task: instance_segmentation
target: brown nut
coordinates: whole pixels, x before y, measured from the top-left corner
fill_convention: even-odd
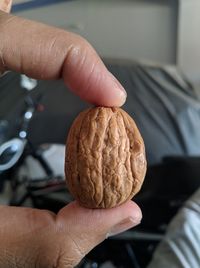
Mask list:
[[[146,162],[144,142],[140,134],[134,121],[126,112],[119,108],[111,108],[97,107],[81,112],[75,120],[69,132],[67,140],[66,148],[65,171],[68,188],[74,197],[82,206],[90,208],[109,208],[117,206],[132,198],[140,189],[146,173]]]

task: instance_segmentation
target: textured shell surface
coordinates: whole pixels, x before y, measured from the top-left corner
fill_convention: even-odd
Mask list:
[[[65,171],[67,184],[70,191],[74,197],[82,206],[90,208],[109,208],[117,206],[132,198],[140,189],[146,173],[146,162],[144,142],[134,121],[125,111],[120,108],[116,108],[94,107],[80,113],[73,123],[69,132],[66,145]]]

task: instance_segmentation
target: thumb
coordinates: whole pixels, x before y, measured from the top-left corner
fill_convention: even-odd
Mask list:
[[[115,235],[135,226],[139,224],[142,217],[141,212],[138,206],[132,201],[129,201],[124,204],[116,208],[108,209],[90,209],[84,208],[79,206],[77,202],[74,202],[62,209],[58,214],[56,220],[58,233],[60,233],[63,238],[67,240],[67,244],[62,240],[62,245],[66,245],[66,247],[62,247],[60,262],[60,266],[63,267],[62,265],[70,259],[70,265],[74,266],[79,263],[82,258],[91,250],[105,239],[111,235]],[[71,247],[69,247],[69,238],[71,243]]]

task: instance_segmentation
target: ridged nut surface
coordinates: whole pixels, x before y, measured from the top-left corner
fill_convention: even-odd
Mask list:
[[[80,113],[73,123],[68,135],[66,147],[65,171],[68,188],[74,197],[82,206],[90,208],[109,208],[117,206],[132,198],[140,189],[146,173],[146,164],[145,149],[143,140],[134,121],[125,111],[120,108],[114,108],[94,107]]]

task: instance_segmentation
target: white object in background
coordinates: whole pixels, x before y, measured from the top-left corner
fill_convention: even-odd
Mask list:
[[[15,165],[21,156],[24,150],[24,148],[26,144],[26,140],[18,139],[19,138],[15,138],[4,143],[0,146],[0,161],[1,159],[2,157],[2,163],[0,162],[0,171],[4,171],[9,169]],[[8,158],[9,156],[10,158],[10,160],[9,158],[5,164],[4,161],[4,156]]]
[[[169,225],[166,233],[164,238],[156,249],[152,259],[148,267],[149,268],[200,268],[200,206],[200,187],[185,203],[181,209],[178,212]]]
[[[44,158],[52,170],[54,175],[57,176],[62,176],[64,179],[64,167],[65,151],[65,147],[64,145],[56,144],[51,144],[41,146],[47,149],[43,149],[43,153],[42,153]],[[25,161],[25,164],[21,167],[19,172],[18,175],[27,177],[31,180],[32,179],[40,179],[46,177],[47,175],[39,162],[31,156],[28,156]]]
[[[37,85],[37,80],[30,78],[25,75],[21,75],[21,87],[26,89],[26,90],[30,91],[36,87]]]

